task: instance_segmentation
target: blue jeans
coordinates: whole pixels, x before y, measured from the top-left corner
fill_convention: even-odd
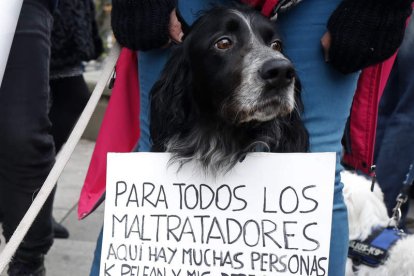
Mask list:
[[[345,266],[348,248],[348,230],[347,211],[343,199],[339,173],[342,168],[339,163],[342,147],[340,143],[351,105],[357,81],[358,75],[354,74],[345,76],[337,72],[324,62],[320,43],[320,39],[326,30],[326,24],[329,17],[341,0],[313,0],[304,1],[286,14],[279,17],[278,22],[284,32],[284,41],[286,53],[295,65],[303,86],[303,98],[305,109],[303,118],[310,135],[311,152],[337,152],[337,164],[335,186],[330,254],[329,276],[341,276],[345,274]],[[167,50],[158,50],[139,54],[139,64],[141,97],[149,98],[149,89],[158,77],[154,72],[159,72],[164,64]],[[180,11],[187,22],[191,23],[201,6],[208,7],[203,0],[182,0],[179,5]],[[141,130],[140,150],[146,148],[150,143],[148,130]],[[141,114],[141,128],[149,125],[149,113]],[[148,107],[144,107],[147,113]],[[145,87],[145,92],[141,89]],[[143,72],[146,76],[142,76]]]
[[[304,1],[285,15],[281,15],[278,20],[279,27],[284,34],[284,42],[287,55],[293,61],[303,86],[302,96],[304,103],[304,112],[302,117],[310,136],[310,152],[337,152],[336,175],[334,193],[333,211],[330,252],[329,275],[332,276],[336,275],[341,276],[345,274],[345,266],[348,248],[348,230],[347,211],[343,200],[342,191],[343,185],[340,181],[339,173],[342,168],[339,162],[342,149],[341,141],[346,121],[348,116],[357,82],[358,74],[343,75],[335,71],[330,65],[325,63],[320,44],[320,40],[326,30],[326,23],[329,17],[340,1],[310,0],[312,1]]]
[[[379,105],[378,120],[375,150],[375,156],[377,180],[384,193],[384,199],[390,215],[396,203],[396,198],[400,192],[410,165],[414,162],[414,80],[412,77],[414,73],[414,20],[411,20],[406,30],[404,39],[401,46]],[[408,208],[408,204],[403,205],[403,218],[407,214]]]

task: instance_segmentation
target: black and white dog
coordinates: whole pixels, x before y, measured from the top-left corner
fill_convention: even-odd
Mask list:
[[[283,54],[281,38],[276,29],[275,24],[254,10],[242,7],[232,8],[216,7],[206,13],[195,22],[186,35],[182,44],[176,47],[167,63],[160,79],[155,85],[151,93],[151,133],[153,144],[153,151],[160,152],[168,151],[173,154],[172,160],[178,161],[181,165],[192,160],[197,161],[205,171],[210,173],[225,172],[231,168],[249,152],[253,151],[286,152],[305,152],[308,147],[308,135],[300,118],[302,106],[298,79],[292,64]]]

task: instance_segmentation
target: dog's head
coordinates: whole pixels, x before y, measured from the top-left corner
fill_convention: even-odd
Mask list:
[[[299,85],[293,65],[282,53],[282,41],[274,23],[255,11],[247,8],[214,8],[195,22],[181,44],[175,48],[159,81],[155,84],[152,93],[151,133],[155,151],[172,151],[182,158],[199,159],[205,158],[205,153],[215,151],[215,157],[209,157],[206,163],[215,162],[213,158],[223,160],[223,156],[231,155],[229,162],[234,163],[241,151],[246,151],[253,143],[264,143],[270,151],[305,151],[307,146],[307,136],[299,117],[301,105],[299,93]]]
[[[200,108],[222,120],[235,124],[239,124],[252,121],[265,122],[280,116],[284,116],[292,112],[295,106],[294,92],[295,86],[295,72],[292,64],[282,53],[282,42],[274,24],[258,13],[248,10],[243,11],[234,9],[215,9],[198,20],[184,42],[184,50],[188,52],[187,56],[190,69],[193,75],[192,82],[194,100]]]

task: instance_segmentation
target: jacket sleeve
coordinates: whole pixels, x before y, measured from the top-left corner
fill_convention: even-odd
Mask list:
[[[327,26],[332,38],[329,56],[329,62],[342,73],[351,73],[383,61],[392,56],[401,44],[403,38],[407,18],[410,17],[412,0],[344,0],[333,13],[330,18]]]
[[[112,0],[111,23],[115,38],[123,46],[133,50],[140,50],[144,51],[159,48],[168,43],[169,39],[169,24],[170,14],[176,5],[176,0]]]

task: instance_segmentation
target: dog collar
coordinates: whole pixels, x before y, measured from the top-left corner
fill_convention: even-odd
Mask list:
[[[349,245],[348,258],[351,258],[353,262],[353,271],[356,272],[359,265],[362,264],[372,267],[377,267],[385,262],[388,256],[388,252],[396,242],[406,236],[407,234],[401,230],[394,227],[390,227],[382,228],[383,227],[375,229],[372,234],[364,241],[356,240],[350,240]]]

